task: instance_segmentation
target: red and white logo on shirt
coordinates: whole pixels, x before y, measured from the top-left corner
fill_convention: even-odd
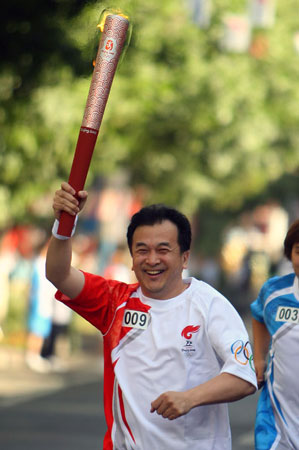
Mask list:
[[[182,337],[186,339],[185,345],[181,349],[183,353],[184,353],[186,357],[190,357],[195,353],[196,349],[192,342],[193,334],[197,333],[200,329],[200,325],[195,326],[193,325],[188,325],[182,330],[181,335]]]

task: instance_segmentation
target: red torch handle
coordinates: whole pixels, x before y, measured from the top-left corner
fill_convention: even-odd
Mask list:
[[[126,37],[126,35],[129,25],[129,21],[122,16],[113,14],[107,16],[105,20],[104,30],[100,41],[91,83],[75,153],[69,178],[69,184],[75,189],[76,193],[84,188],[84,186],[91,160],[97,137],[108,98],[113,79]],[[75,218],[66,212],[62,212],[59,225],[57,232],[60,235],[69,237],[71,234]]]
[[[76,193],[84,188],[85,183],[90,164],[98,133],[97,130],[81,127],[79,135],[68,182],[75,189]],[[63,211],[60,217],[60,221],[58,229],[58,234],[65,236],[70,236],[73,228],[75,217]]]

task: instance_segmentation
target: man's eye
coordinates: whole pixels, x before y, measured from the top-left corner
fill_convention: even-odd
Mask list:
[[[159,253],[162,254],[166,254],[170,251],[169,250],[168,248],[161,248],[163,249],[159,249]]]

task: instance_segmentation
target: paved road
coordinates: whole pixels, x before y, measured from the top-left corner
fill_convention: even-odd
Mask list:
[[[90,383],[74,387],[64,388],[54,393],[25,401],[9,406],[0,409],[0,448],[4,450],[92,450],[101,449],[100,442],[105,430],[103,413],[99,405],[101,401],[99,383]]]
[[[247,397],[240,401],[230,404],[229,408],[233,442],[232,450],[254,450],[254,424],[255,418],[256,404],[258,397],[258,393],[253,396]]]
[[[102,404],[102,381],[99,369],[100,365],[96,358],[84,358],[79,361],[75,361],[67,373],[35,374],[22,365],[5,370],[0,368],[0,450],[100,450],[105,428],[104,416]],[[230,411],[233,439],[233,450],[253,450],[253,426],[257,396],[253,396],[230,405]]]

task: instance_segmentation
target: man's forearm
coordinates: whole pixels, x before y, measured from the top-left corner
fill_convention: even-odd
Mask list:
[[[254,393],[257,389],[252,384],[243,379],[228,373],[223,373],[208,381],[186,392],[188,398],[192,408],[196,406],[201,406],[210,404],[234,402],[246,396]]]
[[[75,216],[79,213],[87,199],[87,191],[79,191],[77,194],[78,198],[75,196],[76,192],[68,183],[63,182],[60,189],[56,191],[53,201],[53,205],[54,215],[56,219],[52,231],[53,235],[50,241],[47,254],[46,267],[46,276],[52,284],[64,294],[70,298],[74,298],[80,293],[84,286],[85,280],[84,274],[80,271],[71,266],[72,256],[72,238],[62,239],[61,240],[56,228],[61,212],[64,211],[73,216]]]
[[[260,322],[255,319],[252,319],[253,340],[254,354],[254,360],[265,360],[268,353],[271,336],[264,323]]]
[[[253,318],[252,321],[253,338],[254,356],[254,360],[257,377],[258,385],[259,389],[263,385],[264,381],[264,373],[266,365],[266,359],[269,349],[271,337],[264,323],[258,321]]]
[[[155,412],[170,420],[174,419],[189,412],[192,408],[212,404],[233,402],[253,393],[257,390],[254,385],[236,376],[227,373],[223,373],[210,380],[187,391],[182,392],[170,391],[164,393],[151,403],[151,413]]]
[[[71,239],[61,241],[52,236],[48,249],[46,265],[46,275],[49,280],[58,289],[70,298],[75,298],[82,290],[85,282],[85,278],[82,272],[71,266],[72,252]]]
[[[71,239],[63,240],[56,239],[55,237],[51,237],[48,249],[46,263],[46,277],[57,287],[62,281],[68,277],[71,269],[72,251]]]

